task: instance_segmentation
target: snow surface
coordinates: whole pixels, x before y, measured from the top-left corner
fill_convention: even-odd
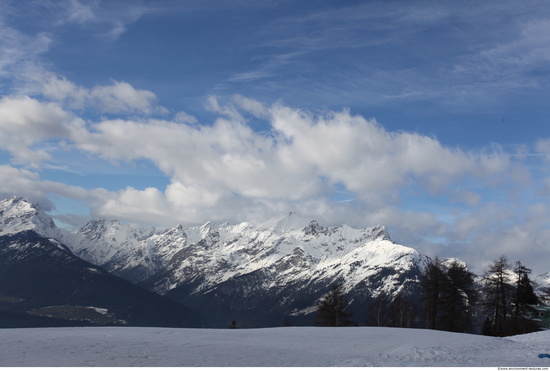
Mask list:
[[[7,235],[13,235],[24,231],[28,231],[32,230],[44,237],[59,239],[60,233],[52,219],[35,205],[19,197],[14,196],[0,201],[0,236]]]
[[[0,367],[27,366],[147,366],[151,367],[168,366],[258,366],[269,367],[312,366],[371,366],[394,367],[410,366],[423,367],[447,366],[490,367],[550,367],[550,359],[537,357],[541,353],[550,353],[550,331],[502,338],[428,330],[367,327],[336,328],[296,327],[257,329],[198,329],[98,327],[80,328],[0,329]]]

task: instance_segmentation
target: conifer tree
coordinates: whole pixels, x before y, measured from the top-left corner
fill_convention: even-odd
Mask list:
[[[486,331],[489,335],[506,336],[537,331],[541,325],[529,318],[530,305],[538,303],[538,299],[534,292],[529,276],[531,270],[527,268],[518,260],[513,269],[514,274],[509,274],[512,268],[507,262],[506,258],[502,256],[491,266],[485,274],[485,307],[489,316],[492,326],[491,331]]]
[[[470,330],[472,319],[472,307],[476,304],[477,298],[477,294],[474,285],[473,274],[468,271],[467,267],[455,260],[446,266],[436,257],[433,263],[429,263],[421,280],[422,295],[424,306],[424,313],[426,317],[426,328],[459,332],[466,332]]]
[[[454,259],[446,269],[445,272],[447,278],[443,283],[441,303],[442,311],[442,317],[441,330],[457,332],[469,332],[472,321],[472,309],[475,305],[477,301],[477,293],[474,284],[473,274],[469,272],[465,265],[459,263]]]
[[[334,285],[330,291],[321,298],[317,308],[317,313],[316,324],[323,326],[332,326],[336,327],[343,326],[349,326],[352,324],[351,319],[352,314],[348,312],[348,306],[349,304],[340,285]]]
[[[444,281],[447,279],[445,275],[444,268],[437,256],[434,261],[429,263],[426,267],[424,274],[421,278],[422,300],[424,305],[424,309],[426,328],[433,329],[438,329],[440,325],[441,309],[440,307],[442,291],[445,284]]]
[[[485,300],[484,305],[493,326],[492,330],[495,335],[502,335],[505,331],[505,322],[511,311],[512,287],[506,272],[512,268],[508,263],[506,257],[503,255],[491,265],[484,275]]]
[[[516,291],[513,299],[515,319],[517,320],[521,317],[525,317],[528,313],[530,308],[529,305],[538,304],[538,299],[533,289],[529,275],[531,273],[531,269],[527,268],[519,261],[517,261],[513,271],[516,275]]]

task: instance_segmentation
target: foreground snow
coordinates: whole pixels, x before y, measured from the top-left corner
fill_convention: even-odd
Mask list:
[[[550,331],[505,338],[497,338],[426,330],[364,327],[342,328],[281,328],[234,330],[212,329],[132,328],[112,328],[52,328],[30,329],[0,329],[0,366],[473,366],[500,366],[507,367],[550,366],[550,359],[538,358],[539,353],[550,353]]]

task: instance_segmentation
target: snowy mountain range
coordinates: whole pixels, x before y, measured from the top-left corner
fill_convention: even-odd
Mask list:
[[[72,234],[64,236],[63,242],[69,246],[75,255],[100,266],[117,275],[159,293],[170,296],[205,314],[214,326],[225,326],[233,319],[250,326],[279,325],[283,323],[311,324],[316,302],[334,283],[339,283],[353,301],[353,310],[364,313],[369,302],[381,295],[395,296],[400,293],[410,296],[417,293],[419,274],[429,259],[415,250],[393,242],[382,225],[358,230],[345,225],[324,228],[314,220],[303,218],[293,213],[258,224],[244,223],[236,225],[206,223],[199,227],[184,228],[180,225],[168,230],[136,229],[117,221],[93,220]]]
[[[378,226],[359,230],[344,226],[324,228],[315,221],[301,218],[293,212],[282,217],[257,225],[246,223],[232,226],[226,224],[218,225],[207,223],[200,227],[184,228],[180,226],[168,230],[155,232],[151,229],[134,229],[117,221],[94,220],[69,236],[65,236],[64,241],[77,256],[103,267],[133,282],[148,281],[157,292],[166,293],[192,278],[201,281],[195,291],[205,291],[223,282],[261,270],[272,278],[264,284],[268,286],[283,285],[297,279],[317,279],[339,277],[345,280],[344,288],[351,288],[385,268],[390,267],[398,272],[408,270],[425,262],[425,257],[413,249],[393,243],[384,227]],[[374,289],[381,291],[399,288],[393,285]]]
[[[393,297],[399,294],[417,301],[419,277],[429,258],[416,250],[394,243],[382,225],[358,230],[345,225],[325,227],[316,222],[292,213],[261,223],[243,223],[236,225],[207,223],[199,227],[184,228],[180,225],[170,229],[136,228],[115,221],[93,220],[73,233],[63,233],[56,227],[51,218],[38,207],[20,198],[14,197],[0,202],[0,236],[12,235],[27,231],[32,231],[68,250],[74,255],[115,275],[147,289],[172,298],[201,313],[211,327],[226,327],[233,319],[245,326],[277,326],[283,324],[312,324],[316,302],[333,284],[340,283],[351,302],[351,309],[357,322],[364,322],[368,305],[382,295]]]

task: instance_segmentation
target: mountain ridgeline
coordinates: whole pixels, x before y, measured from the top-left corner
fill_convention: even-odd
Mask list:
[[[259,327],[289,325],[313,325],[317,302],[334,285],[339,284],[351,303],[349,308],[357,324],[365,324],[367,317],[367,308],[380,298],[404,297],[414,304],[419,304],[420,276],[430,259],[413,249],[394,243],[383,226],[357,229],[346,226],[325,227],[313,220],[304,219],[293,213],[258,224],[246,223],[235,225],[207,223],[199,227],[184,228],[180,225],[170,229],[136,228],[115,221],[93,220],[74,233],[63,233],[39,207],[17,197],[0,201],[0,258],[2,267],[0,280],[0,310],[36,318],[68,320],[85,324],[91,322],[85,313],[97,315],[102,324],[216,327],[228,327],[233,320],[241,327]],[[78,316],[58,315],[62,310],[79,312]]]

